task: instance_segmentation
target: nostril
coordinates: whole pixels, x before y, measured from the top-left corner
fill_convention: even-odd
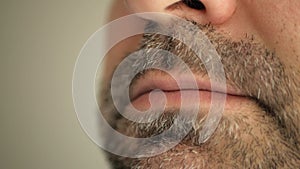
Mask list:
[[[182,0],[182,2],[188,6],[188,7],[199,10],[205,10],[205,7],[203,3],[199,0]]]

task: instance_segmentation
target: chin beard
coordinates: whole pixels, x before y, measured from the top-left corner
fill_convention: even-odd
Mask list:
[[[198,140],[199,136],[198,134],[201,129],[201,123],[204,117],[199,117],[193,125],[193,128],[179,144],[168,151],[157,156],[146,158],[139,158],[135,159],[115,156],[116,155],[110,155],[115,168],[206,168],[282,168],[294,168],[299,166],[300,159],[299,150],[294,146],[288,143],[286,139],[280,132],[281,128],[277,124],[276,118],[266,115],[265,111],[259,107],[255,101],[243,104],[242,109],[231,111],[225,110],[224,115],[214,135],[204,144],[199,144]],[[134,137],[150,137],[158,134],[169,128],[174,122],[178,113],[175,109],[166,112],[152,122],[144,124],[133,122],[121,117],[117,122],[116,129],[123,134]],[[160,148],[149,144],[149,150],[153,151]],[[165,141],[173,141],[173,138],[166,138]],[[128,147],[125,142],[119,147]],[[138,143],[135,148],[139,149]],[[184,130],[184,126],[182,126],[181,130]],[[182,131],[173,131],[176,132],[184,132]]]

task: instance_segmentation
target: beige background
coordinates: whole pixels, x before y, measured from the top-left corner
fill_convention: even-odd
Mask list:
[[[75,62],[80,50],[90,35],[100,27],[105,17],[104,12],[108,9],[107,5],[110,0],[15,0],[0,0],[0,74],[1,78],[0,89],[0,157],[0,169],[86,169],[107,168],[100,149],[85,135],[78,122],[74,111],[72,99],[72,75]]]

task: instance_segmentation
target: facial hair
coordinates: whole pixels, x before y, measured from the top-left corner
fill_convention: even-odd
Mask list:
[[[194,46],[198,46],[201,39],[199,35],[199,30],[204,32],[216,49],[221,58],[227,81],[245,93],[250,102],[233,111],[226,111],[216,131],[210,140],[204,144],[199,145],[197,141],[199,131],[202,125],[203,117],[197,120],[198,124],[193,124],[194,128],[181,143],[167,152],[151,158],[131,159],[120,157],[114,155],[110,156],[116,168],[229,168],[297,168],[300,164],[300,139],[299,132],[300,126],[299,99],[299,90],[294,75],[285,72],[285,68],[276,54],[260,43],[252,36],[245,36],[242,40],[236,41],[229,38],[223,33],[217,32],[211,25],[197,25],[197,29],[192,29],[182,22],[172,22],[166,25],[161,25],[154,23],[150,23],[147,29],[155,29],[163,27],[170,34],[178,35],[192,42]],[[190,68],[194,73],[203,75],[207,74],[203,62],[195,55],[198,51],[193,51],[183,43],[172,37],[158,34],[145,34],[140,49],[144,49],[148,59],[143,61],[136,59],[131,60],[132,72],[141,66],[162,65],[169,69],[176,69],[177,64],[173,62],[170,58],[151,54],[153,47],[168,51],[181,58]],[[178,110],[170,110],[151,123],[143,124],[133,122],[121,117],[115,109],[108,88],[103,88],[104,96],[101,105],[105,105],[104,115],[108,117],[110,124],[123,134],[136,137],[149,137],[159,134],[173,124]],[[133,80],[132,84],[143,74],[148,72],[142,72]],[[204,49],[198,47],[199,52]],[[141,53],[136,55],[137,59]]]

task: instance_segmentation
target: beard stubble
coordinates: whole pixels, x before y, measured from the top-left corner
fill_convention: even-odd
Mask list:
[[[274,52],[271,51],[252,37],[248,36],[239,41],[235,41],[218,32],[211,25],[197,25],[197,29],[190,29],[187,24],[180,22],[172,22],[164,27],[172,34],[182,36],[197,46],[199,31],[203,31],[215,47],[221,58],[225,72],[227,82],[235,86],[240,90],[246,93],[249,101],[232,110],[225,110],[223,117],[215,133],[206,143],[199,145],[197,141],[200,123],[187,136],[181,143],[167,152],[157,156],[148,158],[132,159],[110,155],[111,159],[114,163],[116,168],[234,168],[295,168],[300,165],[299,134],[300,124],[298,107],[299,103],[299,94],[293,77],[285,72],[284,66]],[[199,51],[193,51],[184,44],[176,39],[158,34],[145,34],[140,48],[147,52],[147,60],[132,60],[132,65],[140,67],[146,64],[160,64],[171,69],[176,69],[176,63],[172,63],[169,58],[149,54],[153,48],[157,48],[168,51],[181,58],[190,68],[194,73],[203,75],[207,74],[202,61],[194,54]],[[178,110],[173,110],[164,113],[172,115],[163,115],[154,122],[147,124],[139,124],[120,117],[113,107],[113,103],[108,88],[103,89],[104,96],[101,105],[105,105],[104,114],[109,119],[111,124],[120,132],[127,135],[137,137],[150,137],[158,134],[166,129],[171,125]],[[161,29],[161,25],[151,23],[146,29]],[[138,58],[141,53],[135,55]],[[137,76],[135,80],[141,77]]]

